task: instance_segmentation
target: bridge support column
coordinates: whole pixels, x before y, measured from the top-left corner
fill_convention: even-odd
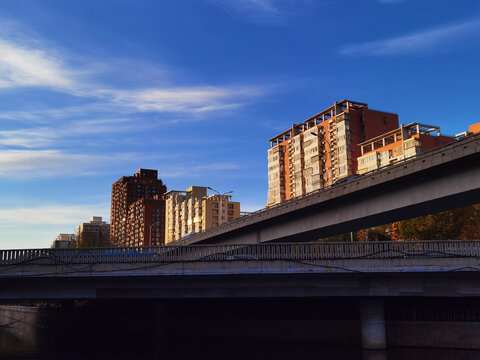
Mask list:
[[[362,347],[365,349],[386,349],[386,338],[385,319],[384,302],[383,298],[365,298],[360,300],[360,305],[361,333]]]

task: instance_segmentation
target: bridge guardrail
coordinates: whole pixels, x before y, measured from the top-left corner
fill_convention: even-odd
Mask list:
[[[34,249],[0,250],[0,266],[20,265],[29,263],[40,264],[86,264],[109,263],[163,263],[197,261],[252,261],[284,260],[297,261],[347,259],[387,259],[427,257],[431,258],[446,257],[480,257],[480,240],[447,240],[443,241],[399,241],[377,242],[351,242],[341,243],[337,242],[299,243],[216,245],[164,246],[155,247],[101,248],[75,249]]]

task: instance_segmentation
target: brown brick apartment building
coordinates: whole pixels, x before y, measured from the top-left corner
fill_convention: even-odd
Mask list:
[[[128,246],[130,242],[139,243],[140,239],[146,245],[145,241],[150,242],[150,227],[155,217],[149,215],[155,208],[155,213],[162,212],[162,205],[160,205],[163,194],[167,191],[166,187],[158,177],[158,170],[140,169],[132,176],[124,176],[112,185],[111,212],[110,236],[112,245],[117,246]],[[154,243],[157,243],[158,235],[164,231],[164,214],[152,229],[152,234],[155,234]],[[135,213],[142,213],[144,217],[144,223],[142,228],[133,215]],[[133,235],[137,229],[143,229],[144,232],[140,238],[140,234],[137,238]],[[150,200],[156,200],[156,202],[145,201],[141,203],[133,204],[141,199]],[[145,230],[148,234],[148,241],[145,235]]]

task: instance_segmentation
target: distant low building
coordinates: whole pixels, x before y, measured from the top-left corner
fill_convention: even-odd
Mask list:
[[[53,248],[62,249],[71,248],[75,246],[76,235],[74,234],[65,234],[61,233],[63,234],[58,234],[56,238],[53,242],[51,247]]]
[[[92,216],[89,222],[80,224],[77,228],[77,246],[85,248],[86,247],[105,247],[110,246],[110,237],[109,233],[110,229],[110,225],[103,221],[102,222],[102,217]]]

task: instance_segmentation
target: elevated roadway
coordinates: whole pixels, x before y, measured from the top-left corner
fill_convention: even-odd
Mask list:
[[[214,245],[174,246],[143,248],[83,249],[53,249],[7,250],[0,251],[0,299],[81,299],[128,298],[303,297],[318,296],[322,297],[341,296],[373,297],[378,296],[439,296],[460,297],[480,295],[480,241],[423,241],[417,242],[331,243],[306,243],[239,245]]]
[[[422,241],[416,242],[335,243],[275,243],[263,244],[170,246],[150,248],[4,250],[0,252],[0,300],[49,299],[69,300],[74,299],[104,300],[133,299],[224,299],[247,298],[251,301],[256,298],[356,298],[358,302],[362,346],[366,349],[383,349],[387,346],[384,298],[391,297],[420,298],[475,298],[480,296],[480,241]],[[478,327],[473,326],[467,337],[478,338]]]
[[[304,242],[361,229],[474,204],[480,202],[480,136],[477,135],[452,143],[399,163],[330,187],[235,220],[200,233],[189,236],[174,242],[179,245],[198,244],[221,244],[279,242]]]

